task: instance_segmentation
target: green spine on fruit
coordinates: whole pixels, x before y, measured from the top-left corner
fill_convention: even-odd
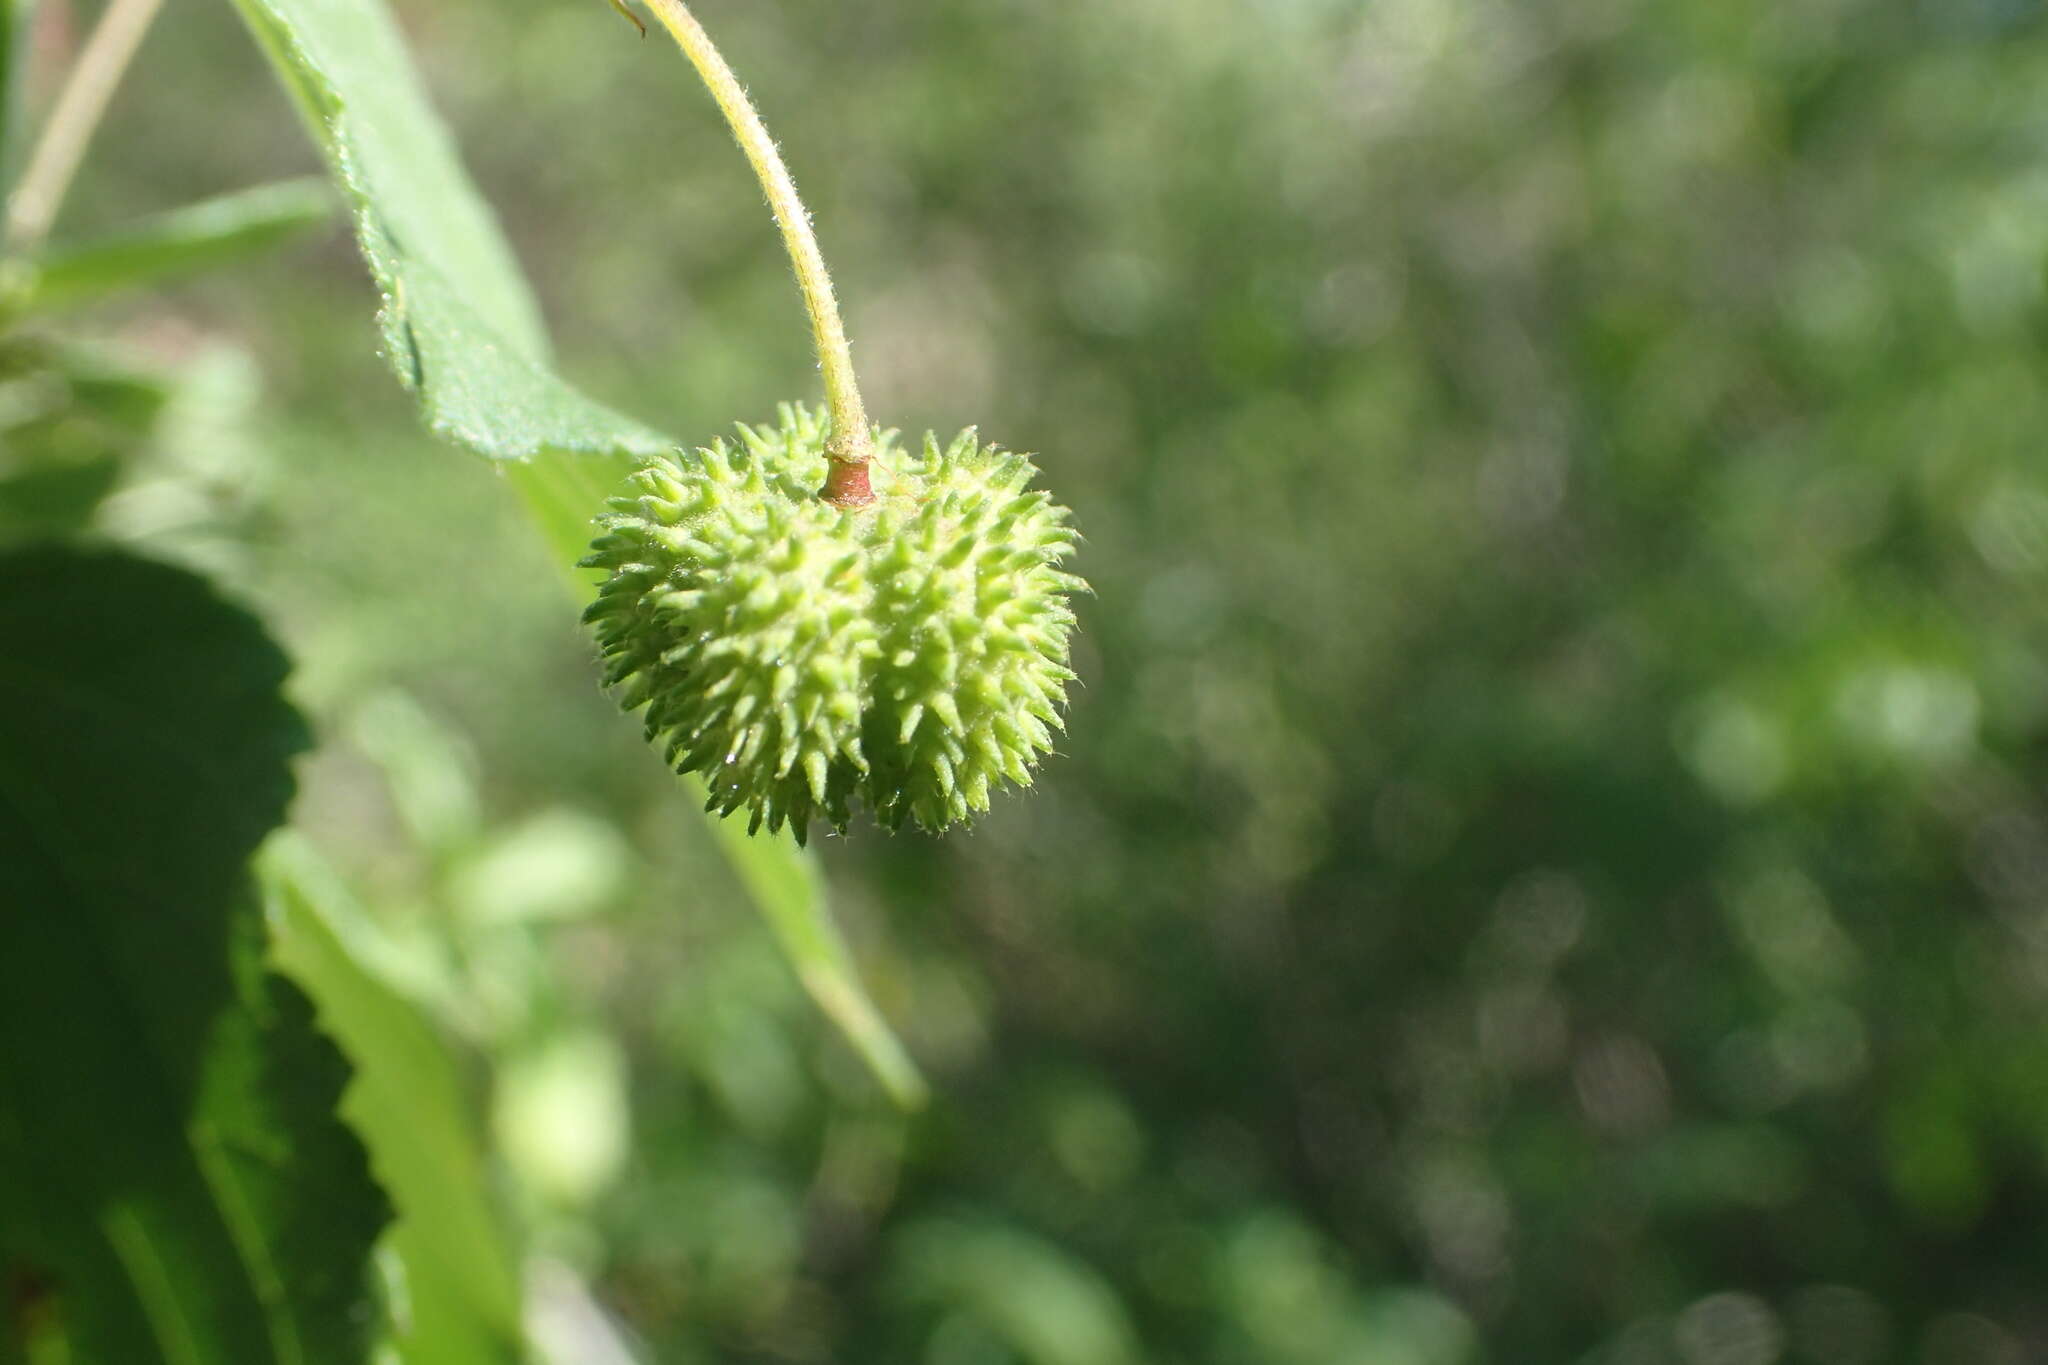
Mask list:
[[[1029,786],[1031,765],[1051,749],[1069,679],[1070,594],[1086,584],[1060,567],[1076,546],[1067,511],[1028,485],[1037,471],[1026,456],[982,444],[971,428],[943,447],[928,433],[919,452],[900,449],[892,431],[877,431],[869,470],[874,502],[845,509],[817,496],[827,474],[827,420],[800,405],[782,405],[776,427],[737,426],[738,439],[651,462],[633,475],[583,562],[608,574],[585,618],[596,630],[609,685],[626,711],[642,708],[647,735],[678,773],[701,773],[719,815],[748,811],[751,830],[789,826],[801,841],[814,817],[843,830],[859,802],[890,830],[910,819],[933,833],[987,810],[992,790],[1005,781]]]

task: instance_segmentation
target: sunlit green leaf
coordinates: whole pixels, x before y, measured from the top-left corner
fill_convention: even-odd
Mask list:
[[[488,208],[472,188],[441,125],[424,97],[395,27],[383,6],[334,0],[236,0],[239,8],[288,83],[323,143],[336,179],[347,195],[365,258],[383,297],[380,314],[387,357],[403,382],[416,392],[429,425],[439,434],[490,458],[526,460],[546,452],[610,460],[663,450],[671,441],[585,397],[551,372],[539,311]],[[608,487],[627,465],[616,462],[603,481]]]
[[[403,1359],[416,1365],[484,1365],[521,1359],[517,1253],[492,1203],[480,1129],[459,1058],[424,1012],[385,979],[377,967],[376,927],[309,845],[281,834],[264,850],[259,868],[279,966],[312,995],[322,1021],[355,1065],[356,1076],[342,1102],[342,1113],[370,1147],[373,1168],[397,1207],[389,1241],[403,1269],[403,1290],[394,1296],[393,1339]]]

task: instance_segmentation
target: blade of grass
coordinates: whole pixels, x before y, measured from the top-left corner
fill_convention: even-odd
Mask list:
[[[15,306],[23,313],[60,309],[240,259],[266,249],[333,216],[334,199],[323,181],[297,179],[233,192],[152,217],[109,237],[51,249],[36,259],[23,296]]]
[[[6,232],[7,245],[14,252],[34,251],[49,233],[87,148],[125,71],[161,6],[162,0],[110,0],[81,52],[46,121],[25,171],[8,198]]]
[[[733,868],[767,920],[808,993],[844,1035],[897,1104],[905,1108],[921,1108],[929,1095],[923,1078],[862,987],[844,936],[824,908],[824,893],[814,860],[797,847],[787,834],[749,836],[737,821],[713,820],[713,826]]]

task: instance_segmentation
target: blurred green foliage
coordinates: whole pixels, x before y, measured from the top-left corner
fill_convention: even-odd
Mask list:
[[[544,553],[488,471],[428,445],[376,361],[359,264],[339,241],[99,314],[101,330],[170,362],[231,336],[260,361],[261,514],[237,523],[235,571],[293,647],[326,748],[305,771],[297,821],[356,882],[417,990],[491,1067],[497,1154],[530,1239],[535,1323],[580,1342],[570,1266],[653,1361],[1230,1362],[2015,1365],[2048,1354],[2048,626],[2048,476],[2042,466],[2048,20],[2018,0],[1102,0],[1086,5],[997,0],[701,2],[817,210],[876,414],[1032,449],[1087,536],[1079,692],[1065,755],[969,838],[835,840],[826,861],[877,993],[936,1082],[931,1112],[897,1116],[812,1013],[670,782],[603,700]],[[709,436],[811,383],[807,334],[757,191],[685,69],[595,4],[399,5],[436,95],[543,295],[565,369],[593,394],[659,428]],[[267,73],[222,5],[155,32],[75,200],[78,220],[105,225],[313,164]]]

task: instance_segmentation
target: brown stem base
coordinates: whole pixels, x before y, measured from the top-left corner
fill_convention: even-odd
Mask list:
[[[868,505],[876,500],[871,485],[866,460],[848,461],[828,458],[828,476],[819,496],[829,504],[844,508],[850,508]]]

